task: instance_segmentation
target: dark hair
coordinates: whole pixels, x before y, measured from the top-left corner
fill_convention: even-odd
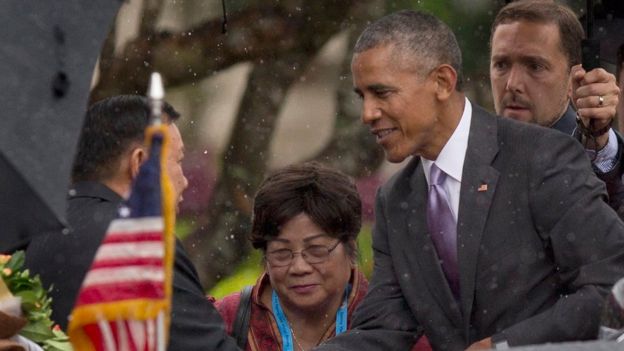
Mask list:
[[[254,248],[265,250],[268,242],[280,234],[281,226],[303,212],[310,217],[314,223],[324,230],[327,235],[340,239],[344,244],[350,257],[355,259],[356,251],[354,242],[361,228],[361,201],[354,182],[345,174],[316,162],[288,166],[275,172],[264,180],[255,196],[254,203],[251,235],[250,239]]]
[[[508,4],[501,9],[495,18],[491,28],[490,45],[491,45],[494,33],[498,25],[511,23],[519,21],[525,21],[534,23],[551,24],[555,24],[559,30],[560,43],[561,49],[567,58],[569,67],[576,65],[581,63],[582,57],[581,41],[584,37],[584,31],[582,25],[573,11],[567,7],[553,1],[543,0],[520,0]]]
[[[378,46],[392,44],[398,55],[410,57],[413,63],[421,65],[418,69],[421,74],[426,74],[440,64],[450,64],[457,73],[456,91],[461,91],[462,85],[462,54],[454,34],[446,24],[434,16],[426,12],[407,10],[402,10],[383,17],[367,26],[358,39],[355,45],[354,55]]]
[[[121,156],[130,148],[133,143],[143,143],[144,129],[149,125],[150,109],[148,99],[142,96],[134,95],[121,95],[108,98],[95,103],[87,111],[82,129],[72,170],[72,181],[102,181],[114,176]],[[169,103],[164,103],[163,110],[168,118],[169,123],[178,119],[179,114]]]

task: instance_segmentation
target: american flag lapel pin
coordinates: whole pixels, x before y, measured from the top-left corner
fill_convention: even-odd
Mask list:
[[[486,184],[482,184],[478,187],[477,191],[480,192],[486,192],[488,188],[488,185]]]

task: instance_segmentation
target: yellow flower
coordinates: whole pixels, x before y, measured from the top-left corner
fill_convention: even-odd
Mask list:
[[[0,254],[0,264],[5,264],[11,259],[11,255],[4,255]]]
[[[9,268],[4,268],[2,271],[4,275],[9,276],[12,274],[12,270]]]

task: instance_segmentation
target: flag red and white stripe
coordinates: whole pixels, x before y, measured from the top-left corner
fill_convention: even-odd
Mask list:
[[[173,230],[174,215],[171,187],[163,165],[166,160],[165,147],[167,129],[163,126],[154,126],[147,133],[150,146],[150,158],[142,166],[127,204],[120,212],[120,217],[111,223],[85,278],[70,320],[69,335],[75,349],[99,351],[165,351],[168,332],[174,243]]]

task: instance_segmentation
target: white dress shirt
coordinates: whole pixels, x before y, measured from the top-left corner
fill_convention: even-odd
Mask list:
[[[469,136],[472,113],[472,107],[470,102],[466,97],[463,114],[457,127],[447,142],[442,149],[435,161],[426,159],[421,156],[427,184],[429,184],[430,169],[433,162],[438,168],[447,174],[443,187],[446,192],[455,221],[457,222],[460,197],[462,174]]]

